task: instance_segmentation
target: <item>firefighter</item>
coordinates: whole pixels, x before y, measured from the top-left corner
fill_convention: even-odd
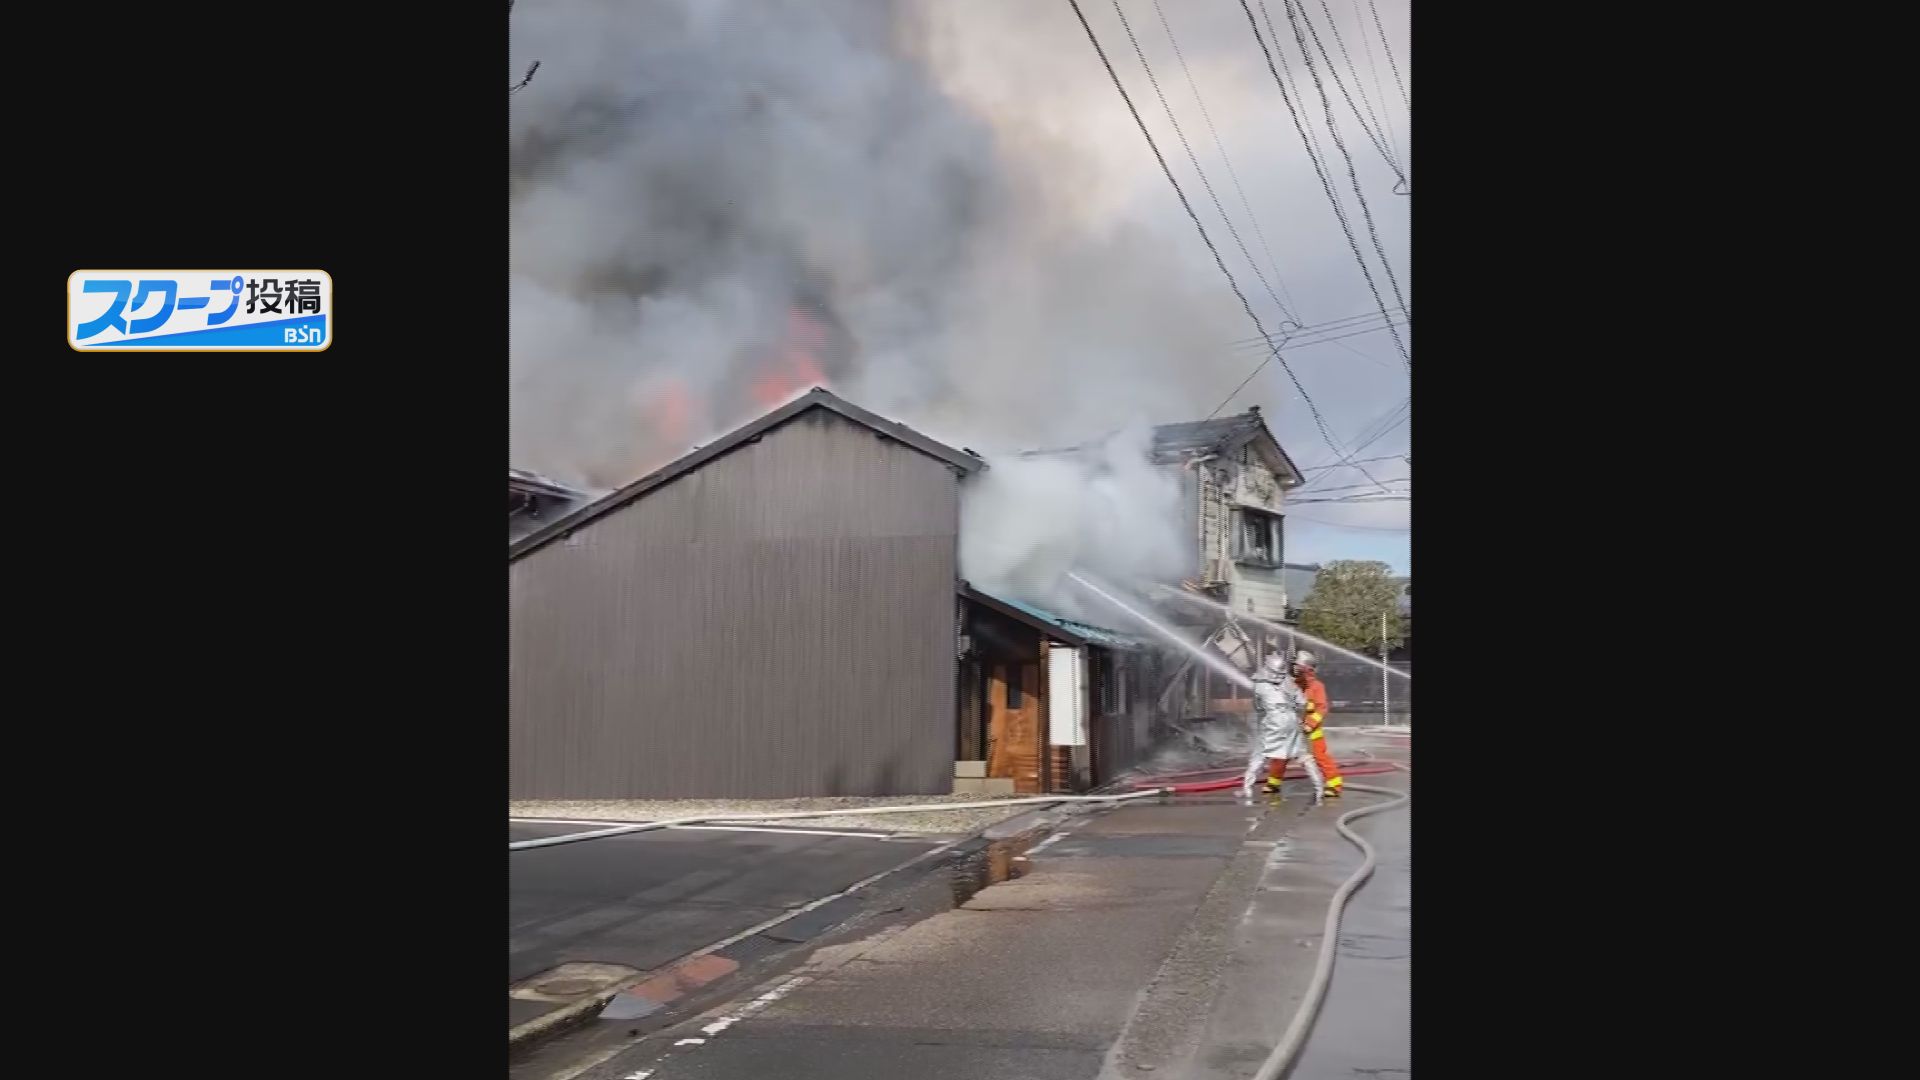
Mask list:
[[[1296,683],[1305,698],[1302,722],[1310,752],[1309,758],[1318,764],[1317,771],[1325,776],[1324,793],[1326,797],[1337,798],[1341,796],[1344,780],[1337,762],[1326,747],[1324,723],[1328,709],[1328,699],[1324,685],[1315,672],[1316,659],[1311,652],[1301,651],[1294,660],[1294,674]]]
[[[1288,759],[1300,755],[1312,781],[1315,805],[1321,801],[1324,787],[1321,771],[1311,755],[1302,754],[1305,731],[1302,721],[1307,700],[1301,688],[1287,676],[1287,665],[1284,657],[1277,653],[1268,658],[1254,680],[1254,726],[1250,759],[1243,783],[1244,790],[1251,794],[1265,762],[1267,777],[1260,789],[1278,798]]]

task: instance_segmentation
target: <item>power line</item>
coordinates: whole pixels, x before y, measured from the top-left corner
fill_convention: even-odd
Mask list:
[[[1360,327],[1347,332],[1325,336],[1316,336],[1306,340],[1296,339],[1286,339],[1276,344],[1296,349],[1343,340],[1347,338],[1408,326],[1408,322],[1400,320],[1369,327]],[[1258,345],[1242,346],[1238,351],[1250,351]]]
[[[1392,124],[1392,110],[1380,81],[1378,70],[1370,44],[1370,38],[1363,24],[1360,28],[1359,38],[1368,62],[1369,74],[1381,103],[1380,112],[1384,120],[1389,144],[1397,146],[1398,140]],[[1358,0],[1351,0],[1357,23],[1360,18]]]
[[[1300,335],[1310,333],[1322,327],[1333,329],[1328,323],[1304,328],[1300,331],[1281,335],[1279,341],[1281,346],[1306,346],[1330,343],[1337,344],[1344,350],[1370,364],[1391,370],[1389,365],[1349,345],[1342,343],[1342,338],[1356,335],[1352,334],[1316,338],[1309,341],[1299,342]],[[1263,343],[1258,339],[1250,338],[1237,345],[1238,349],[1259,348]],[[1360,330],[1355,333],[1379,331],[1386,328],[1384,324]],[[1377,313],[1371,313],[1359,319],[1377,320],[1382,317]],[[1351,320],[1334,320],[1330,322],[1342,322]]]
[[[1387,317],[1376,311],[1371,311],[1302,326],[1291,332],[1279,335],[1283,341],[1290,337],[1326,329],[1330,329],[1365,321]],[[1266,343],[1261,338],[1251,337],[1225,343],[1234,346],[1242,346],[1247,345],[1258,346]],[[1394,309],[1394,313],[1400,313],[1400,309]]]
[[[1367,447],[1378,441],[1410,418],[1411,399],[1409,397],[1393,410],[1376,422],[1371,435],[1356,436],[1357,443],[1348,455],[1358,454]]]
[[[1310,123],[1305,129],[1310,160],[1317,156],[1322,162],[1325,158],[1325,151]],[[1303,99],[1291,69],[1283,65],[1282,70],[1287,90],[1297,99]],[[1277,44],[1279,40],[1263,2],[1262,15],[1267,23],[1269,37]],[[1336,215],[1345,212],[1336,206]]]
[[[1323,106],[1326,124],[1346,167],[1352,189],[1361,211],[1363,221],[1397,304],[1404,309],[1408,307],[1378,234],[1373,218],[1350,153],[1339,130],[1336,118],[1318,71],[1300,33],[1299,22],[1305,21],[1317,52],[1326,55],[1317,30],[1311,21],[1305,19],[1304,9],[1298,9],[1295,0],[1282,0],[1299,49]],[[1409,370],[1411,358],[1403,350]]]
[[[1356,462],[1338,462],[1325,465],[1310,467],[1300,471],[1304,473],[1308,473],[1343,467],[1348,464],[1367,463],[1401,459],[1403,455],[1393,454],[1360,459]]]
[[[1402,415],[1388,423],[1374,434],[1360,442],[1350,453],[1358,453],[1379,440],[1396,428],[1410,419],[1410,410],[1411,402],[1409,397],[1395,412]]]
[[[1247,17],[1257,43],[1260,47],[1283,98],[1296,131],[1300,135],[1303,145],[1343,233],[1370,292],[1389,331],[1408,371],[1411,367],[1410,352],[1397,330],[1397,324],[1393,323],[1390,312],[1375,282],[1370,268],[1360,249],[1350,221],[1340,200],[1334,191],[1327,167],[1318,150],[1309,125],[1304,123],[1293,100],[1297,91],[1289,91],[1289,81],[1283,78],[1275,62],[1273,53],[1260,33],[1259,26],[1246,0],[1240,0],[1243,11]],[[1304,43],[1295,27],[1295,36],[1297,45],[1306,59],[1327,116],[1329,129],[1346,162],[1356,195],[1360,200],[1368,229],[1376,251],[1380,256],[1399,304],[1395,311],[1407,311],[1403,298],[1399,296],[1397,281],[1392,278],[1391,264],[1386,260],[1377,233],[1373,225],[1370,210],[1365,203],[1364,194],[1360,191],[1350,156],[1346,151],[1333,117],[1330,104],[1316,70],[1311,63],[1311,58],[1306,56]],[[1214,415],[1228,403],[1264,368],[1268,360],[1264,358],[1216,409]],[[1262,15],[1267,20],[1268,34],[1273,37],[1276,48],[1280,42],[1264,0],[1261,0]],[[1310,342],[1314,344],[1339,340],[1336,336]],[[1279,348],[1275,346],[1269,359],[1279,357]],[[1270,342],[1273,338],[1262,330],[1261,339]],[[1322,438],[1330,438],[1322,425]],[[1373,479],[1364,469],[1360,469],[1361,473]],[[1117,11],[1119,0],[1114,0]],[[1292,11],[1289,0],[1288,14]],[[1083,27],[1087,23],[1082,15]],[[1077,2],[1074,7],[1078,13]],[[1290,368],[1287,373],[1292,377]],[[1298,385],[1297,377],[1294,381]]]
[[[1247,0],[1239,1],[1277,86],[1280,90],[1291,120],[1305,147],[1318,179],[1378,308],[1385,315],[1387,308],[1360,248],[1344,208],[1335,192],[1326,167],[1315,147],[1307,125],[1302,119],[1278,66]],[[1395,341],[1410,371],[1410,354],[1396,333]],[[1278,43],[1264,0],[1260,0],[1262,12],[1267,18],[1269,31]]]
[[[1232,274],[1172,171],[1099,41],[1077,0],[1068,0],[1097,55],[1180,202],[1250,320],[1261,338],[1268,338],[1268,333]],[[1336,453],[1340,451],[1318,409],[1276,347],[1268,359],[1277,359],[1307,406],[1322,437]],[[1207,418],[1215,417],[1233,397],[1231,393]]]
[[[1391,431],[1410,416],[1411,396],[1364,426],[1356,437],[1356,445],[1338,461],[1318,468],[1328,470],[1345,466],[1354,467],[1384,491],[1384,486],[1356,463],[1355,456]],[[1324,474],[1306,482],[1296,491],[1303,491],[1326,478]]]
[[[1384,140],[1382,121],[1361,89],[1360,96],[1368,116],[1363,117],[1336,66],[1322,47],[1321,55],[1357,123],[1401,183],[1406,183],[1405,173],[1394,155],[1392,146]],[[1329,29],[1348,71],[1357,77],[1357,71],[1326,0],[1318,0]],[[1312,23],[1303,7],[1302,20]],[[1373,125],[1371,129],[1367,126],[1367,117],[1372,117]]]
[[[1342,338],[1357,336],[1361,334],[1375,332],[1381,329],[1388,329],[1391,327],[1385,326],[1357,330],[1329,337],[1323,337],[1300,343],[1296,346],[1291,343],[1288,343],[1290,347],[1307,347],[1324,344],[1333,343],[1338,343]],[[1278,355],[1278,344],[1273,346],[1274,351],[1273,355],[1265,359],[1248,374],[1222,404],[1216,407],[1213,414],[1210,414],[1209,420],[1221,410],[1235,396],[1262,370],[1268,361]],[[1350,460],[1354,454],[1358,452],[1358,449],[1345,452],[1343,459],[1339,464],[1351,464]],[[1370,480],[1374,479],[1370,473],[1365,469],[1356,465],[1353,466],[1364,476]],[[1337,446],[1331,443],[1328,444],[1334,449],[1337,454],[1342,453]],[[1361,354],[1356,353],[1356,355],[1361,355],[1363,359],[1371,359]],[[1376,440],[1380,436],[1375,436],[1374,440],[1369,440],[1369,443]],[[1322,433],[1325,438],[1325,432],[1323,428]],[[1392,324],[1395,325],[1405,325],[1403,324]],[[1374,483],[1378,484],[1377,479]]]
[[[1411,107],[1410,100],[1406,87],[1401,77],[1397,63],[1395,62],[1391,44],[1385,32],[1374,0],[1366,0],[1368,8],[1370,9],[1375,27],[1379,34],[1394,80],[1409,111]]]
[[[1344,350],[1376,367],[1389,371],[1393,370],[1390,364],[1383,362],[1372,356],[1344,343],[1343,338],[1351,335],[1344,335],[1340,337],[1326,338],[1305,343],[1308,347],[1323,344],[1335,344]]]
[[[1373,526],[1341,523],[1299,514],[1289,515],[1291,520],[1302,521],[1330,528],[1345,530],[1390,533],[1411,533],[1411,528],[1407,526]]]
[[[1317,489],[1314,494],[1319,495],[1342,491],[1361,489],[1371,490],[1374,485],[1360,484],[1353,484]],[[1400,477],[1398,478],[1389,478],[1383,482],[1387,484],[1411,483],[1412,477]]]
[[[1300,325],[1297,317],[1281,300],[1248,249],[1224,207],[1192,148],[1168,101],[1118,0],[1111,0],[1113,7],[1171,127],[1234,243],[1271,299],[1290,323]],[[1172,33],[1162,14],[1161,20],[1172,41]],[[1174,47],[1178,57],[1179,52],[1176,40]],[[1182,56],[1181,65],[1186,67]],[[1193,84],[1189,73],[1188,82]]]
[[[1396,417],[1409,407],[1410,398],[1393,408],[1371,420],[1361,428],[1354,438],[1356,448],[1343,454],[1335,461],[1321,467],[1328,470],[1350,465],[1364,447],[1377,439],[1398,422]],[[1380,432],[1371,437],[1367,443],[1361,443],[1360,439],[1367,438],[1369,432]],[[1327,477],[1321,476],[1304,487],[1316,482],[1324,481]]]
[[[1159,0],[1153,0],[1154,7],[1211,136],[1274,275],[1274,281],[1288,302],[1279,305],[1279,297],[1273,298],[1295,327],[1299,327],[1298,308],[1282,277],[1257,215],[1253,208],[1201,94]],[[1247,254],[1243,245],[1242,254]]]

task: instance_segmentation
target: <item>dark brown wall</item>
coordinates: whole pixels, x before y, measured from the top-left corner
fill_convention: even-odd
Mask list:
[[[510,563],[510,794],[515,799],[943,793],[951,790],[955,742],[955,597],[959,479],[949,465],[817,408],[580,530]]]

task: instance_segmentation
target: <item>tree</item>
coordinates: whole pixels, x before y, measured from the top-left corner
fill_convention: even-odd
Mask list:
[[[1398,601],[1402,586],[1390,575],[1388,565],[1380,562],[1336,561],[1325,564],[1315,577],[1311,593],[1303,605],[1299,625],[1302,630],[1349,649],[1376,655],[1382,648],[1382,613],[1386,613],[1386,647],[1390,649],[1403,643],[1405,634]]]

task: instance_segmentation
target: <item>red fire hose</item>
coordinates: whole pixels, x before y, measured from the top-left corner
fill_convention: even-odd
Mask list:
[[[1244,766],[1237,766],[1136,778],[1131,785],[1135,790],[1168,788],[1177,794],[1201,793],[1239,788],[1243,784]],[[1393,762],[1378,760],[1361,760],[1350,763],[1343,761],[1337,762],[1343,775],[1350,776],[1379,775],[1397,771]],[[1288,779],[1299,779],[1308,776],[1303,766],[1290,765],[1283,776]]]

